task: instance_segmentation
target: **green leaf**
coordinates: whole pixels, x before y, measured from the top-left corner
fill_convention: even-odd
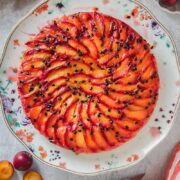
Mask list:
[[[15,124],[16,127],[20,127],[20,123],[16,121]]]

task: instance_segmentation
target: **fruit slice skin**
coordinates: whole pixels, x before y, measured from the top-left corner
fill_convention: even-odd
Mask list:
[[[135,136],[138,132],[146,123],[154,110],[158,97],[158,93],[160,81],[155,57],[151,52],[151,46],[136,32],[128,25],[121,21],[110,16],[97,12],[81,12],[79,13],[55,19],[46,26],[36,35],[26,43],[26,49],[22,57],[22,62],[18,72],[18,87],[21,100],[26,115],[31,121],[34,126],[42,134],[52,143],[77,153],[97,153],[118,147],[125,143]]]
[[[12,177],[14,173],[14,169],[13,166],[9,161],[5,160],[4,161],[0,161],[0,179],[3,180],[8,180]]]

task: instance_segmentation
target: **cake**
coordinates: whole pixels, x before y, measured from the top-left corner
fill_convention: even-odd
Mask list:
[[[154,110],[158,98],[159,82],[159,77],[155,58],[151,51],[150,45],[134,30],[130,26],[119,20],[107,15],[96,12],[81,12],[75,14],[54,19],[41,29],[39,33],[32,38],[26,43],[26,47],[18,73],[18,87],[23,108],[26,115],[31,121],[34,127],[42,134],[47,137],[50,142],[62,147],[73,151],[77,153],[95,153],[109,150],[118,147],[133,138],[137,133],[146,123]]]

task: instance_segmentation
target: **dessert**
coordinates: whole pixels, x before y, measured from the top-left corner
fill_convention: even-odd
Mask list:
[[[136,32],[129,26],[123,22],[110,16],[105,15],[97,12],[82,12],[79,13],[55,19],[45,27],[32,39],[26,43],[27,48],[23,55],[21,66],[18,73],[18,86],[22,104],[27,117],[29,118],[34,126],[53,143],[67,149],[70,149],[77,153],[91,153],[109,150],[119,146],[134,137],[147,121],[154,110],[158,96],[159,80],[155,56],[150,52],[150,45]]]

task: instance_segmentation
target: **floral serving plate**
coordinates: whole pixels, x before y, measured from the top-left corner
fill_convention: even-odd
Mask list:
[[[76,1],[72,0],[49,0],[41,3],[35,8],[15,26],[6,43],[1,61],[0,73],[1,79],[0,83],[1,103],[5,123],[12,133],[37,159],[46,164],[73,173],[83,175],[90,175],[103,172],[125,168],[135,164],[144,158],[168,133],[173,124],[174,118],[179,102],[180,84],[179,67],[177,54],[175,45],[171,37],[165,28],[153,16],[149,10],[140,3],[132,0],[93,0],[89,1],[81,0]],[[22,53],[25,49],[25,42],[32,36],[38,32],[40,28],[46,25],[49,20],[66,15],[72,14],[78,12],[84,12],[86,11],[97,11],[105,13],[123,21],[132,27],[149,42],[152,47],[152,51],[156,57],[160,79],[160,85],[159,98],[155,110],[147,123],[137,135],[137,136],[122,146],[113,150],[96,154],[76,154],[52,144],[39,133],[25,116],[21,104],[18,92],[17,81],[17,71],[20,65]]]

